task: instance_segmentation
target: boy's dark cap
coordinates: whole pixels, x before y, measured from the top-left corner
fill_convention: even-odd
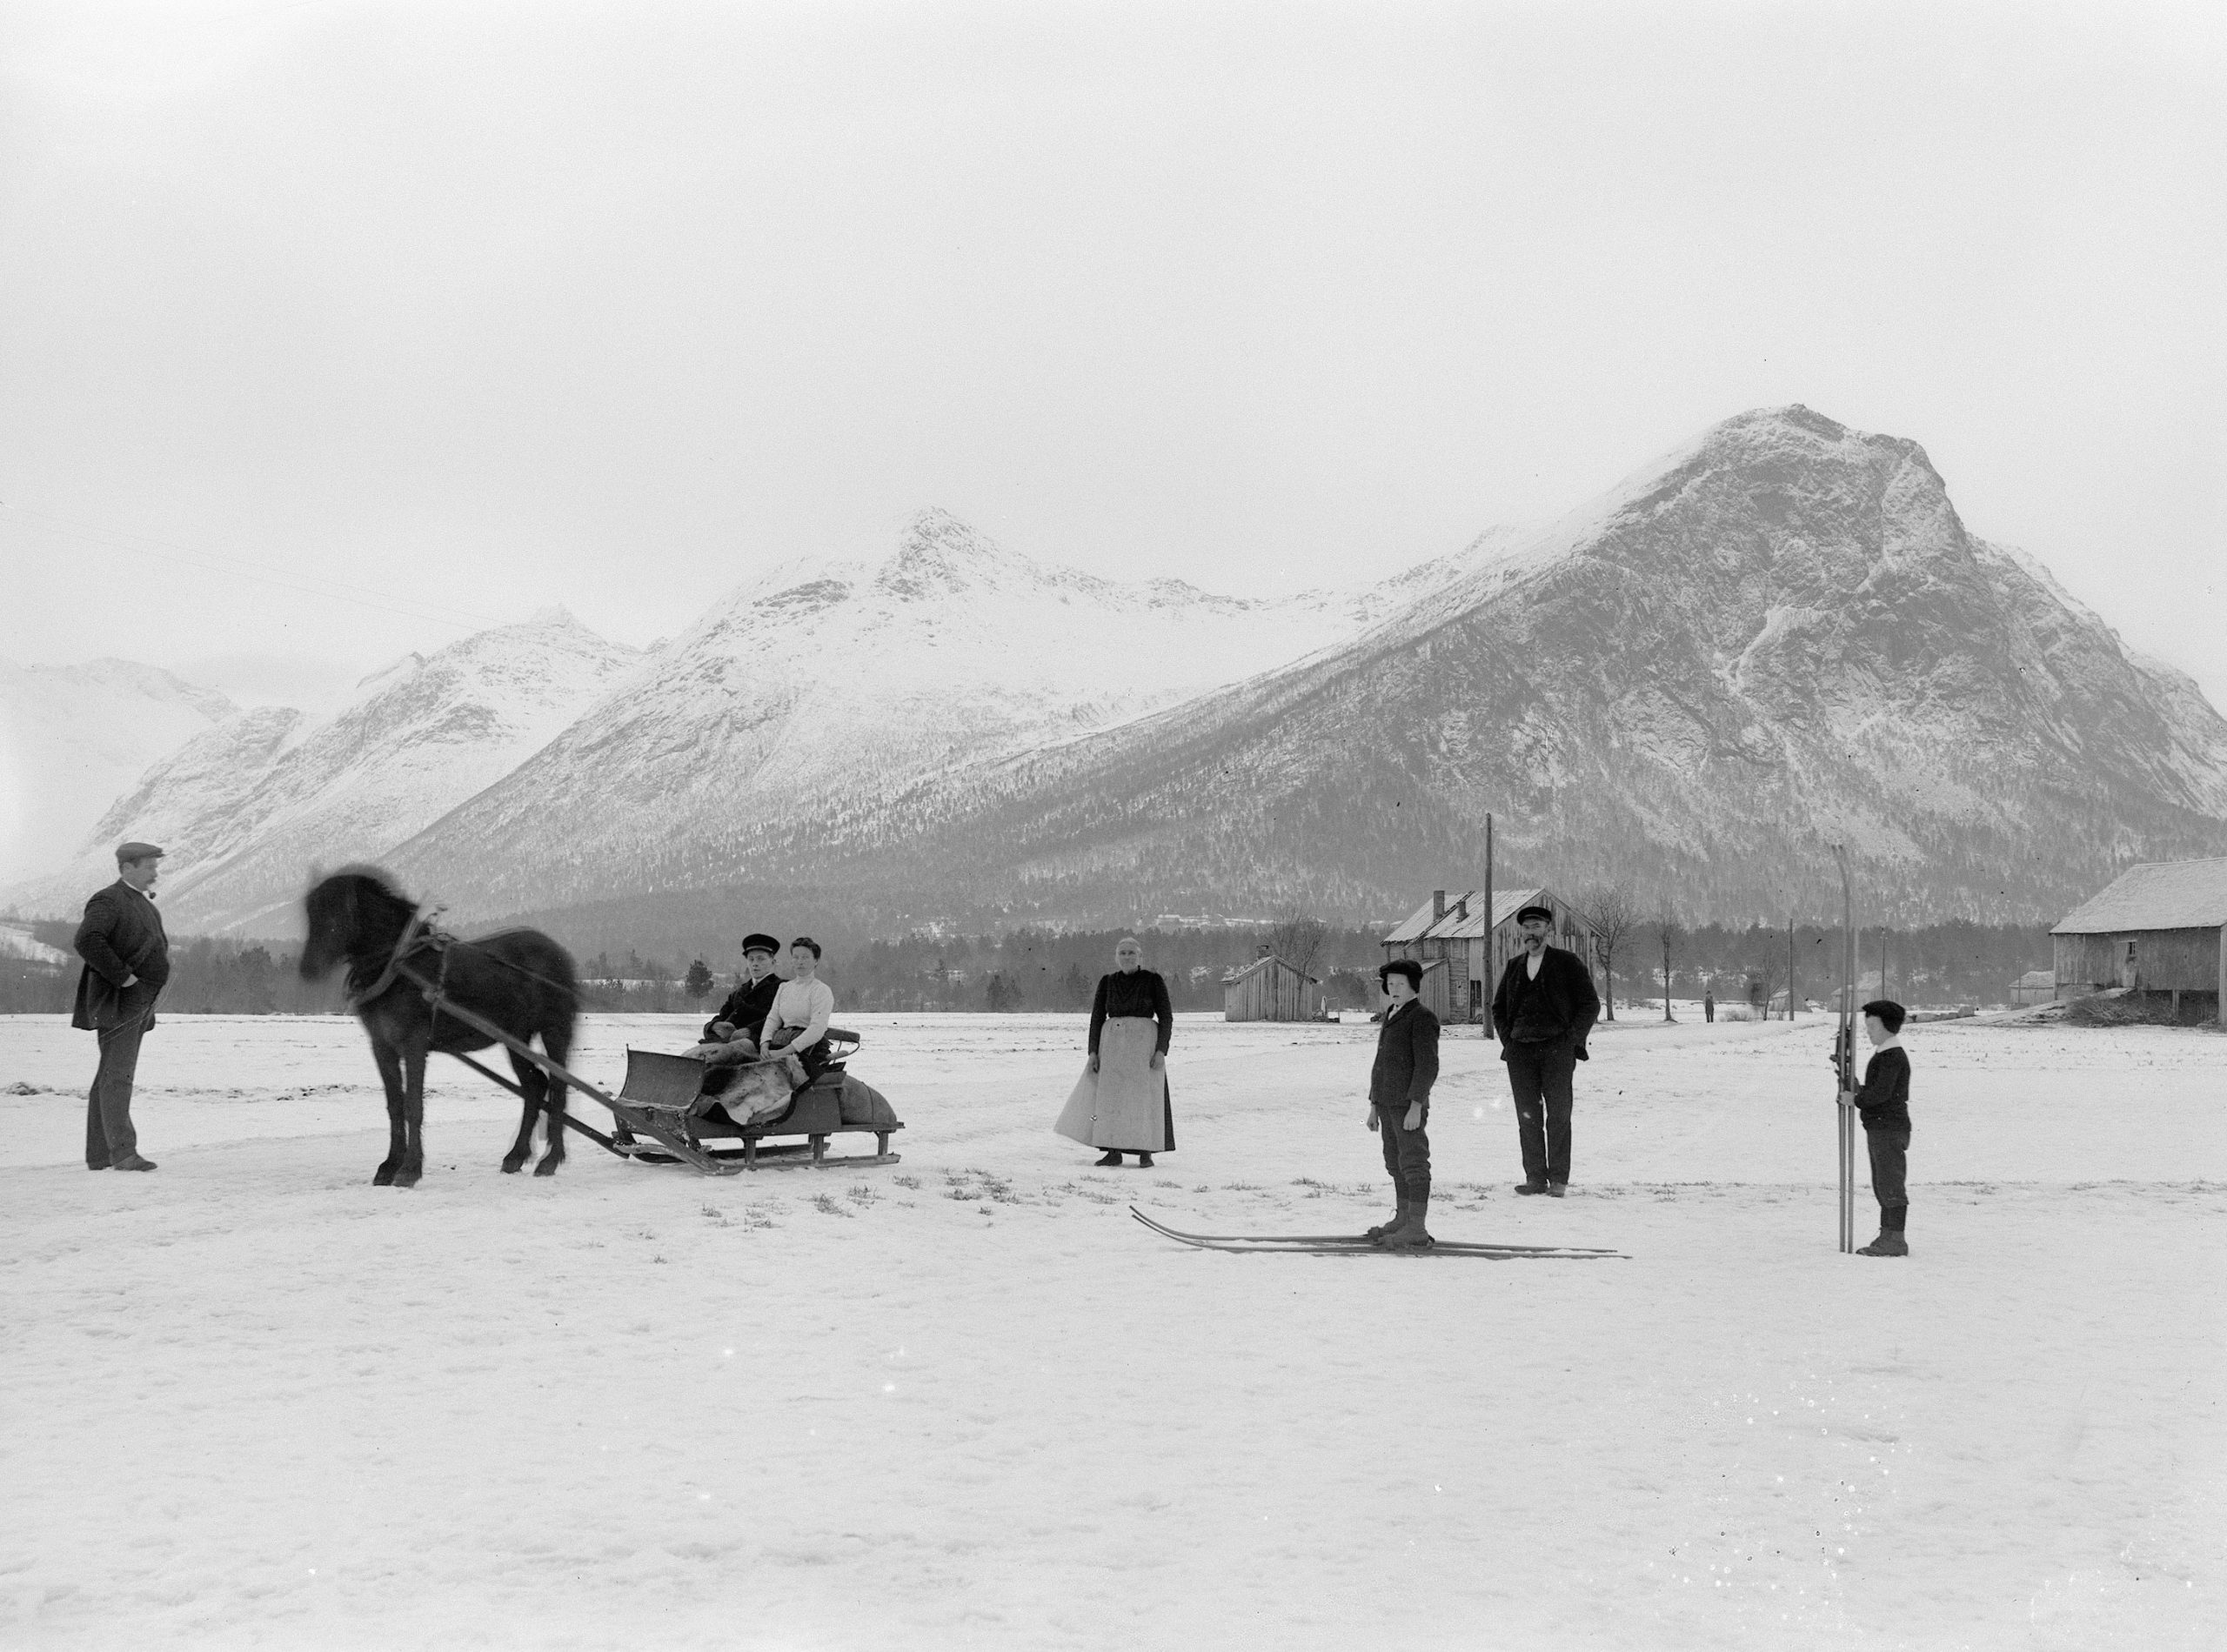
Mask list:
[[[1905,1021],[1907,1013],[1904,1007],[1893,1000],[1880,999],[1865,1003],[1862,1007],[1862,1013],[1866,1017],[1876,1016],[1890,1034],[1897,1033]]]
[[[1552,923],[1555,914],[1551,908],[1542,904],[1532,904],[1521,908],[1516,914],[1515,921],[1521,924],[1535,917]]]
[[[1383,964],[1378,971],[1381,987],[1386,984],[1391,975],[1397,974],[1405,978],[1412,988],[1419,989],[1422,970],[1419,964],[1410,960],[1394,960]]]
[[[753,952],[763,952],[772,956],[778,956],[781,950],[780,944],[775,937],[760,932],[754,932],[743,938],[741,950],[746,954]]]

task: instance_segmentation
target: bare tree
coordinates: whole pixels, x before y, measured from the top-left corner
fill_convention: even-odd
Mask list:
[[[1650,922],[1661,951],[1663,999],[1663,1018],[1667,1023],[1675,1020],[1671,1009],[1675,950],[1683,933],[1675,906],[1669,896],[1666,893],[1659,897]]]
[[[1608,990],[1605,995],[1608,1020],[1614,1020],[1614,953],[1639,925],[1641,916],[1631,879],[1621,876],[1589,886],[1579,893],[1572,903],[1593,933],[1601,955]]]
[[[1311,965],[1318,954],[1328,933],[1328,924],[1296,906],[1287,908],[1267,932],[1265,943],[1268,951],[1303,975],[1311,975]]]

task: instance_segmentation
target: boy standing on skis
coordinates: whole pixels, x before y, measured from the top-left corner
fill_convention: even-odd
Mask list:
[[[1430,1185],[1429,1147],[1427,1132],[1428,1099],[1439,1070],[1440,1021],[1417,998],[1421,970],[1414,961],[1403,960],[1388,962],[1380,969],[1380,982],[1391,1001],[1385,1011],[1371,1078],[1368,1128],[1381,1132],[1385,1165],[1394,1184],[1399,1212],[1393,1221],[1368,1229],[1364,1236],[1389,1249],[1425,1248],[1434,1242],[1425,1226]]]
[[[1856,1254],[1869,1256],[1908,1256],[1905,1230],[1907,1212],[1906,1157],[1912,1134],[1908,1105],[1911,1067],[1898,1036],[1906,1017],[1903,1005],[1882,999],[1862,1007],[1866,1034],[1874,1047],[1861,1089],[1840,1093],[1840,1105],[1856,1108],[1865,1129],[1874,1192],[1881,1208],[1881,1234]]]

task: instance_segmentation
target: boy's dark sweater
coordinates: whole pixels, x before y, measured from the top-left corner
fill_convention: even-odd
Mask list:
[[[1898,1046],[1877,1050],[1868,1060],[1863,1086],[1857,1093],[1856,1104],[1866,1130],[1909,1131],[1912,1127],[1908,1107],[1911,1067],[1906,1052]]]

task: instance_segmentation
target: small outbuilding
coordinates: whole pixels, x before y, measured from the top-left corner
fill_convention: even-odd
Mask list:
[[[2052,1002],[2056,997],[2054,972],[2049,968],[2025,972],[2011,987],[2009,1000],[2013,1006],[2028,1006]]]
[[[1293,1021],[1321,1019],[1320,981],[1272,954],[1265,953],[1250,964],[1224,978],[1226,1021]]]
[[[2100,893],[2054,926],[2054,996],[2062,1001],[2113,988],[2170,994],[2177,1014],[2184,994],[2208,997],[2217,1015],[2227,990],[2227,857],[2189,861],[2141,864],[2130,867]]]

